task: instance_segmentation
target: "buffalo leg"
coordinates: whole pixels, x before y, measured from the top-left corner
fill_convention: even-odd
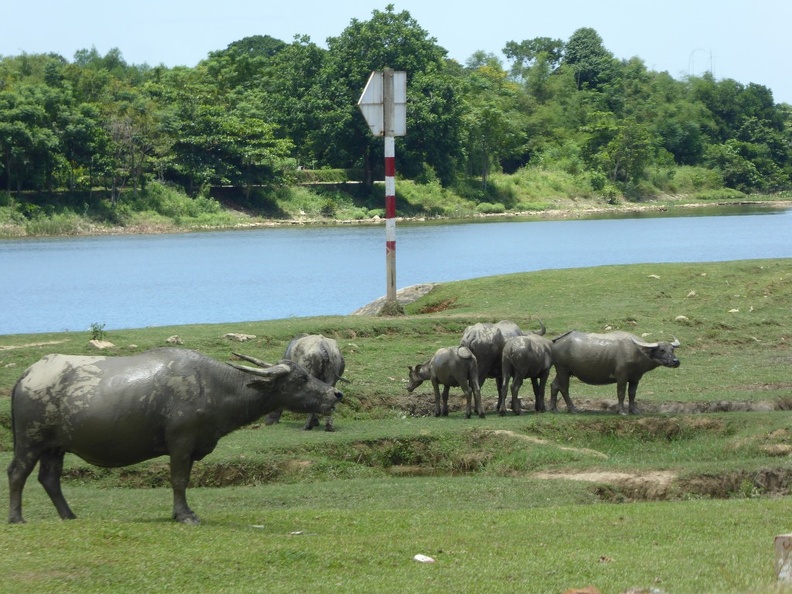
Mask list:
[[[510,381],[510,377],[507,375],[505,375],[503,381],[503,386],[499,392],[498,397],[497,410],[500,416],[502,416],[506,414],[505,405],[506,395]]]
[[[567,374],[563,374],[557,371],[556,376],[551,384],[551,389],[550,410],[553,412],[557,412],[557,397],[559,390],[566,404],[568,412],[576,414],[577,410],[573,404],[569,395],[569,384],[570,376]]]
[[[326,415],[325,418],[325,431],[330,432],[331,432],[335,431],[333,423],[333,419],[332,415]]]
[[[535,399],[535,412],[545,412],[545,397],[546,385],[549,374],[549,370],[544,372],[537,378],[532,378],[532,382]]]
[[[317,414],[311,413],[308,417],[306,422],[303,428],[305,430],[311,430],[315,427],[319,426],[320,424],[319,418]]]
[[[521,403],[519,399],[519,392],[524,380],[524,375],[517,371],[513,380],[511,388],[511,397],[512,395],[511,403],[512,411],[517,415],[521,415]],[[505,414],[505,401],[503,413]]]
[[[283,410],[276,410],[266,415],[264,422],[267,426],[279,423]]]
[[[475,404],[475,409],[480,419],[481,418],[485,418],[486,416],[482,399],[479,386],[475,376],[471,377],[471,389],[473,393]]]
[[[439,384],[436,379],[432,379],[432,384],[434,392],[435,400],[435,416],[438,417],[442,415],[441,408],[441,397],[439,388]]]
[[[618,414],[625,415],[626,413],[624,406],[625,396],[627,388],[627,380],[618,380],[617,383],[618,410]],[[632,396],[630,399],[631,403],[633,399]]]
[[[188,524],[199,524],[199,517],[189,508],[186,498],[186,490],[189,482],[193,461],[189,453],[184,455],[179,456],[172,454],[170,462],[171,472],[171,482],[173,493],[173,518],[180,522]]]
[[[43,454],[40,461],[38,480],[43,487],[55,506],[61,518],[65,520],[76,518],[65,499],[61,487],[61,477],[65,452],[61,451],[48,451]]]
[[[450,386],[445,384],[443,388],[442,401],[442,416],[448,416],[449,412],[448,405]]]
[[[630,414],[638,414],[639,412],[635,401],[637,392],[638,385],[638,381],[634,381],[629,383],[628,390],[629,406],[629,410],[628,408]]]
[[[7,470],[9,489],[9,523],[24,523],[22,512],[22,493],[27,479],[38,461],[40,454],[32,454],[22,457],[15,454]]]
[[[465,383],[461,383],[461,387],[466,398],[466,407],[465,418],[470,419],[472,415],[472,394],[470,388]],[[477,411],[478,413],[478,406]]]

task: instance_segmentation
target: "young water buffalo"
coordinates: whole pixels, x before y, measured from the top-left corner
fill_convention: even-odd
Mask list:
[[[26,481],[36,464],[40,463],[38,478],[63,520],[76,518],[62,494],[60,482],[65,452],[73,453],[92,464],[104,467],[122,467],[160,456],[169,455],[173,498],[173,518],[183,523],[198,523],[198,518],[187,504],[186,492],[193,463],[212,452],[221,437],[275,409],[286,407],[297,412],[328,414],[342,396],[340,392],[310,375],[294,362],[285,360],[264,369],[221,363],[194,351],[175,348],[162,348],[127,357],[48,355],[29,367],[14,386],[11,403],[14,452],[8,471],[10,503],[9,523],[22,523],[22,492]]]
[[[521,414],[521,403],[518,395],[524,379],[530,377],[535,398],[535,412],[545,412],[545,389],[548,377],[553,364],[552,355],[552,341],[537,334],[528,334],[510,338],[505,344],[502,355],[502,365],[503,383],[499,397],[498,410],[501,416],[506,415],[506,397],[509,386],[510,379],[513,378],[511,387],[512,403],[512,411],[517,415]]]
[[[569,396],[569,380],[572,375],[588,384],[596,385],[617,384],[618,414],[625,414],[624,405],[625,392],[629,393],[629,413],[638,413],[635,403],[637,388],[643,374],[661,365],[673,368],[679,367],[680,363],[673,352],[680,344],[675,338],[673,342],[660,342],[648,343],[629,333],[617,331],[604,334],[596,334],[572,331],[553,339],[552,355],[556,370],[556,376],[551,385],[551,411],[557,411],[557,395],[560,390],[569,412],[577,412]]]
[[[475,398],[475,411],[480,418],[484,418],[485,414],[482,406],[478,378],[478,370],[476,358],[467,347],[445,347],[437,350],[433,357],[428,361],[413,367],[409,367],[409,383],[406,389],[411,392],[426,380],[431,380],[435,397],[435,416],[448,416],[448,397],[450,387],[460,386],[467,399],[467,405],[465,418],[471,418],[471,400]],[[442,407],[439,384],[443,384]]]

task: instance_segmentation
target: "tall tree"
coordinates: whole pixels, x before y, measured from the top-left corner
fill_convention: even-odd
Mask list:
[[[388,5],[385,11],[374,10],[369,21],[353,20],[340,36],[328,38],[328,52],[321,72],[314,87],[315,106],[319,110],[318,129],[315,143],[320,161],[331,165],[346,167],[353,165],[363,166],[371,174],[375,158],[382,154],[382,142],[372,139],[367,126],[356,105],[358,99],[371,72],[388,67],[408,72],[408,106],[422,102],[418,95],[426,90],[428,79],[417,90],[413,83],[421,73],[433,73],[435,90],[452,103],[450,109],[437,102],[429,104],[433,108],[443,107],[446,117],[454,118],[453,102],[457,101],[450,79],[442,77],[445,52],[411,16],[407,11],[395,12],[393,5]],[[419,130],[430,123],[426,113],[416,120],[416,114],[408,107],[408,135],[405,142],[412,147],[406,154],[418,156],[422,153],[421,147],[414,143],[414,139],[420,137],[431,142],[433,136],[427,131]],[[445,157],[439,152],[427,148],[423,152],[430,166],[446,171],[447,163],[434,161]],[[405,166],[413,170],[420,169],[416,163],[405,163],[397,150],[400,167]],[[447,121],[447,127],[453,128],[454,122]]]
[[[614,56],[604,47],[602,37],[592,28],[585,27],[576,30],[565,45],[563,63],[572,69],[575,74],[578,90],[586,87],[594,89],[609,81],[613,74]]]

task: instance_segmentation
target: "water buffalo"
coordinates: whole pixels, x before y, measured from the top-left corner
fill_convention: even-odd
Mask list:
[[[489,377],[495,378],[499,397],[502,387],[502,373],[501,366],[503,349],[507,340],[515,336],[520,336],[524,334],[517,324],[507,320],[503,320],[496,323],[477,323],[466,328],[459,344],[471,350],[477,359],[479,370],[479,385],[483,386],[485,380]],[[540,320],[541,329],[536,334],[545,335],[545,328]]]
[[[295,361],[313,376],[332,386],[336,385],[338,381],[349,381],[342,377],[345,369],[345,361],[337,342],[333,339],[318,335],[301,334],[292,340],[285,351],[284,358]],[[310,430],[320,424],[318,414],[312,413],[308,417],[303,429]],[[279,422],[283,410],[276,410],[266,416],[265,423],[269,425]],[[325,416],[325,431],[334,431],[332,413]]]
[[[571,331],[553,339],[552,355],[556,370],[556,376],[551,385],[551,411],[557,411],[557,395],[560,390],[569,412],[577,412],[569,396],[569,380],[572,375],[587,384],[596,385],[617,384],[618,414],[625,414],[624,405],[625,389],[629,395],[629,413],[638,413],[635,403],[636,391],[643,374],[661,365],[673,368],[679,367],[680,363],[673,352],[679,345],[679,341],[647,343],[631,333],[617,331],[604,334],[597,334]]]
[[[475,399],[475,411],[481,419],[486,416],[482,406],[478,378],[478,370],[476,358],[467,347],[445,347],[437,350],[434,355],[429,361],[409,368],[409,381],[407,389],[410,393],[425,380],[431,380],[435,396],[435,416],[448,416],[448,397],[450,387],[460,386],[467,399],[466,418],[471,418],[471,399]],[[441,399],[439,388],[439,384],[443,384],[442,407],[440,403]]]
[[[310,375],[294,362],[284,361],[262,370],[231,363],[221,363],[197,352],[176,348],[162,348],[127,357],[48,355],[28,368],[13,388],[11,405],[14,451],[8,470],[10,500],[9,523],[22,523],[22,490],[36,463],[40,462],[38,478],[63,520],[75,518],[62,493],[60,482],[65,452],[73,453],[92,464],[104,467],[121,467],[169,454],[173,499],[173,518],[183,523],[198,523],[198,518],[186,502],[186,491],[193,463],[211,453],[221,437],[275,409],[286,406],[295,411],[329,413],[342,396],[340,392]]]
[[[521,414],[521,403],[518,395],[524,379],[530,377],[535,398],[535,412],[545,412],[545,390],[548,377],[553,364],[552,353],[552,341],[542,336],[533,333],[527,335],[511,337],[505,344],[502,355],[502,367],[503,383],[499,397],[498,410],[501,416],[506,414],[506,397],[509,386],[510,379],[513,378],[511,387],[512,403],[512,411],[517,415]]]

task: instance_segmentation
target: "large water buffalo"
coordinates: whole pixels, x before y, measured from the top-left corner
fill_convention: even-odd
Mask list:
[[[333,339],[320,335],[301,334],[293,339],[286,348],[284,358],[295,361],[313,376],[332,386],[336,385],[338,381],[349,381],[342,377],[345,369],[345,361],[337,342]],[[308,416],[304,429],[310,430],[320,424],[318,414],[313,413]],[[269,425],[279,422],[283,410],[276,410],[266,416],[265,423]],[[327,414],[325,418],[325,431],[334,431],[332,414]]]
[[[104,467],[121,467],[169,454],[173,500],[173,518],[183,523],[198,523],[198,518],[186,502],[186,491],[193,463],[211,453],[221,437],[275,409],[286,406],[295,411],[329,413],[342,396],[340,392],[310,375],[294,362],[284,361],[264,369],[221,363],[197,352],[175,348],[163,348],[128,357],[49,355],[27,368],[13,389],[11,402],[14,451],[8,470],[10,500],[9,523],[22,523],[22,490],[36,463],[40,462],[38,478],[63,520],[75,518],[61,491],[60,481],[65,452],[74,453],[89,463]]]
[[[495,378],[499,397],[502,387],[502,352],[507,340],[515,336],[520,336],[524,334],[517,324],[508,320],[503,320],[496,323],[476,323],[466,328],[460,341],[460,345],[469,348],[477,359],[479,371],[479,385],[482,387],[487,377]],[[541,329],[536,334],[545,335],[545,328],[540,320]]]
[[[516,336],[509,339],[504,346],[502,356],[502,366],[503,384],[499,395],[498,410],[501,416],[506,414],[506,397],[511,379],[512,411],[517,415],[521,414],[521,403],[519,397],[519,391],[525,378],[530,378],[535,398],[535,412],[545,412],[545,392],[548,376],[553,365],[552,352],[552,341],[540,335],[531,333],[521,336]]]
[[[617,384],[618,414],[625,414],[624,405],[625,392],[629,393],[629,413],[638,413],[635,403],[637,388],[643,374],[661,365],[673,368],[679,367],[680,363],[673,352],[679,345],[679,341],[648,343],[629,333],[618,331],[600,334],[571,331],[553,339],[552,355],[556,370],[556,376],[551,385],[551,411],[557,411],[557,395],[560,391],[570,412],[577,412],[569,396],[569,380],[572,375],[588,384],[596,385]]]
[[[478,381],[478,370],[476,358],[467,347],[444,347],[437,350],[431,359],[425,363],[409,367],[409,381],[407,389],[410,393],[424,381],[431,380],[435,397],[435,416],[448,416],[448,398],[450,387],[461,387],[467,399],[466,418],[471,418],[471,400],[475,399],[475,411],[480,418],[484,418],[485,414],[481,401],[480,391]],[[442,407],[439,384],[443,384]]]

